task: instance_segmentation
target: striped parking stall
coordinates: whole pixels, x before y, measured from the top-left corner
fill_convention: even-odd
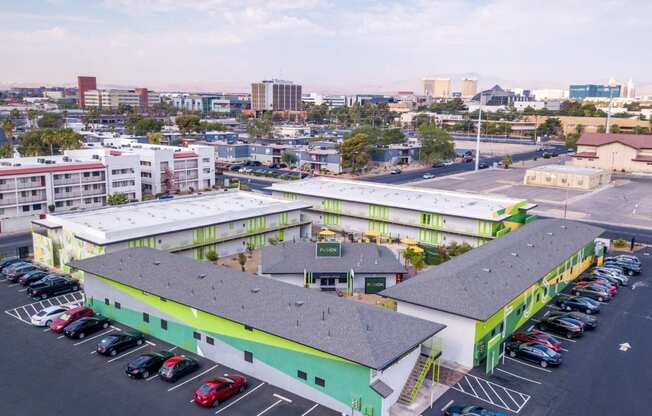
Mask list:
[[[450,388],[462,393],[511,412],[518,413],[523,409],[530,399],[531,396],[500,385],[482,378],[467,374],[457,383]]]
[[[31,325],[31,316],[37,313],[46,307],[64,305],[73,307],[82,305],[84,302],[84,294],[80,291],[69,293],[24,305],[3,311],[8,315],[25,323]]]

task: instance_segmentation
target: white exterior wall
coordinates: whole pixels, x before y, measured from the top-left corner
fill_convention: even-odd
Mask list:
[[[396,284],[396,278],[394,273],[355,273],[353,281],[353,289],[355,293],[364,293],[365,289],[365,277],[385,277],[385,287],[388,288]],[[259,274],[262,276],[298,286],[304,286],[304,278],[303,273],[299,274]],[[315,278],[315,284],[310,287],[312,289],[320,290],[319,278]],[[346,289],[347,285],[346,283],[340,283],[336,281],[335,284],[335,288]],[[318,270],[310,270],[314,273],[322,272]],[[328,272],[326,269],[323,272]]]
[[[382,401],[382,411],[383,415],[389,415],[391,406],[397,402],[404,387],[420,355],[421,348],[419,346],[391,366],[381,372],[377,372],[374,378],[372,376],[372,382],[379,379],[393,389],[393,393]]]
[[[637,156],[652,157],[652,151],[648,149],[640,150],[618,143],[613,143],[601,146],[578,146],[577,153],[586,152],[596,153],[597,158],[581,158],[583,159],[573,158],[573,166],[596,168],[612,171],[619,171],[643,173],[652,173],[652,162],[641,162],[633,161]]]
[[[397,301],[397,312],[446,325],[446,328],[441,331],[437,334],[437,338],[442,339],[442,360],[455,362],[469,369],[473,368],[473,360],[475,341],[476,321],[471,319],[411,304],[405,302]]]

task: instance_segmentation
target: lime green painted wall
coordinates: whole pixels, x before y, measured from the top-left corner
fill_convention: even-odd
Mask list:
[[[388,207],[370,204],[368,207],[368,217],[371,219],[381,220],[384,221],[388,221],[389,219],[390,208]]]

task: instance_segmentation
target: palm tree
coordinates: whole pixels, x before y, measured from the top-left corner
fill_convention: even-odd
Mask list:
[[[54,154],[54,145],[60,145],[62,140],[61,134],[57,130],[48,128],[43,131],[41,138],[44,144],[50,146],[50,155]]]
[[[5,136],[5,138],[7,142],[11,142],[13,137],[13,131],[16,127],[16,123],[11,119],[7,119],[3,122],[2,126]]]
[[[59,137],[59,145],[62,150],[67,150],[80,149],[82,142],[82,137],[71,129],[67,128],[65,129],[60,129],[58,133]]]

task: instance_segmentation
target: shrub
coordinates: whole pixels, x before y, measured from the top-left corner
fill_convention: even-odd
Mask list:
[[[618,248],[622,248],[627,246],[628,242],[626,240],[622,239],[617,239],[612,241],[613,246]]]
[[[218,256],[216,252],[212,250],[208,252],[207,252],[205,256],[208,261],[215,262],[218,260]]]

